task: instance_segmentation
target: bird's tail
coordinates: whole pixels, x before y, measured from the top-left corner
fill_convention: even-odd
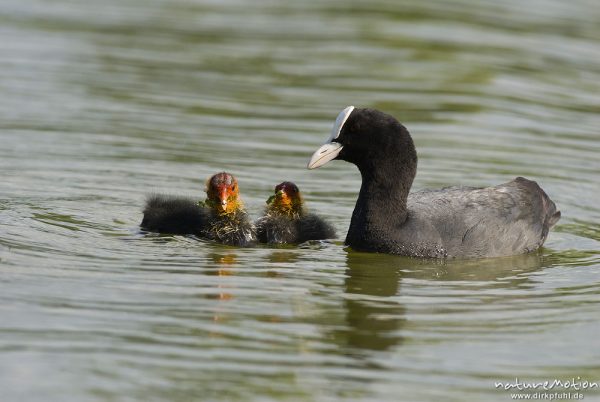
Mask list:
[[[539,186],[539,190],[541,194],[542,202],[542,214],[544,221],[543,220],[542,236],[543,242],[547,237],[548,233],[553,226],[558,222],[561,217],[561,212],[557,209],[556,205],[543,190]]]
[[[536,182],[520,177],[515,180],[523,185],[528,187],[539,194],[541,201],[541,210],[542,230],[542,244],[546,240],[549,230],[558,222],[561,217],[561,212],[557,209],[556,205],[545,192]]]

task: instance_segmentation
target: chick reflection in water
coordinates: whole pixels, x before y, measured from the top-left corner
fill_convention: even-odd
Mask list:
[[[216,269],[203,271],[208,275],[212,275],[220,277],[227,277],[235,274],[233,269],[237,261],[237,256],[232,253],[227,253],[223,254],[219,253],[212,253],[209,255]],[[228,301],[234,298],[233,294],[229,292],[230,286],[219,282],[216,286],[217,292],[207,294],[206,297],[210,299],[215,299],[221,301]],[[220,304],[218,304],[213,315],[213,321],[218,322],[226,321],[227,317],[222,314],[219,310]],[[218,335],[214,333],[211,335]]]

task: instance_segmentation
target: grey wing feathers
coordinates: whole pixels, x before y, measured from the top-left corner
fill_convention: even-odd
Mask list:
[[[529,190],[530,196],[536,201],[532,201],[533,206],[539,212],[539,221],[541,221],[541,225],[542,237],[540,245],[544,242],[550,229],[557,223],[561,216],[561,212],[557,208],[555,204],[548,196],[542,188],[534,181],[529,180],[522,177],[518,177],[513,181]]]
[[[449,256],[458,255],[463,257],[496,256],[508,255],[532,251],[540,247],[546,239],[549,229],[560,219],[560,212],[542,189],[535,182],[520,177],[510,182],[493,187],[484,188],[454,187],[440,190],[416,192],[409,196],[409,216],[405,233],[412,233],[413,241],[420,242],[436,239],[447,251]]]

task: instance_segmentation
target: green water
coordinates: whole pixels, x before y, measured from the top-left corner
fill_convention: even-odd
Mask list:
[[[425,401],[510,400],[509,392],[495,389],[494,381],[581,379],[600,382],[600,52],[600,8],[595,0],[553,1],[290,1],[110,0],[101,2],[66,0],[3,0],[0,11],[0,401]],[[415,189],[461,184],[487,187],[522,175],[540,183],[564,214],[540,253],[503,259],[439,262],[350,252],[342,245],[361,180],[355,167],[339,161],[312,172],[304,169],[311,154],[327,137],[338,111],[349,105],[378,108],[396,116],[412,132],[420,157]],[[145,236],[138,231],[145,195],[154,191],[202,198],[205,178],[225,169],[237,176],[247,209],[257,217],[274,185],[288,179],[298,183],[311,210],[327,216],[338,230],[338,240],[297,247],[237,249],[184,237]],[[586,401],[600,400],[598,389],[584,392]]]

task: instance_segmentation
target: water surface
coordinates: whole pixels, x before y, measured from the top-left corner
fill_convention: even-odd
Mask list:
[[[598,204],[600,168],[600,10],[595,1],[384,1],[316,1],[312,2],[140,0],[86,2],[63,0],[5,0],[0,6],[0,395],[1,401],[363,400],[367,401],[510,400],[507,392],[494,389],[494,381],[582,378],[600,382],[600,208]],[[458,184],[486,187],[521,175],[540,182],[564,215],[539,254],[489,260],[439,262],[351,252],[342,245],[361,180],[355,167],[338,161],[312,172],[304,168],[314,149],[325,140],[337,113],[349,104],[379,108],[399,118],[412,132],[420,157],[415,189]],[[206,177],[225,168],[238,177],[248,211],[258,216],[274,184],[291,179],[301,187],[310,209],[328,217],[338,231],[337,240],[294,247],[239,249],[184,237],[144,235],[138,230],[144,198],[151,191],[202,197]],[[588,391],[584,400],[600,399],[599,391]]]

